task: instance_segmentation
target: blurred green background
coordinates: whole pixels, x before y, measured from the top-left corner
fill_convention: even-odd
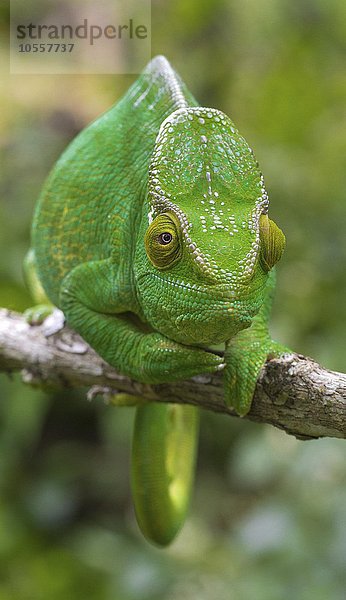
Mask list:
[[[207,413],[203,414],[196,489],[189,520],[176,542],[165,552],[150,547],[142,538],[135,523],[129,488],[129,460],[133,410],[108,408],[99,401],[87,403],[83,394],[68,392],[50,394],[24,386],[18,378],[0,377],[0,600],[173,600],[177,599],[274,600],[284,599],[341,600],[345,593],[346,521],[345,445],[339,440],[300,442],[273,428]],[[287,234],[287,250],[278,270],[278,288],[272,323],[272,336],[334,370],[345,370],[345,330],[346,64],[346,6],[344,0],[262,1],[153,0],[152,5],[152,55],[165,54],[202,104],[217,107],[230,115],[253,148],[263,170],[271,201],[271,214]],[[131,76],[9,76],[7,59],[1,71],[0,254],[0,305],[21,311],[32,303],[23,285],[21,264],[29,243],[30,222],[34,204],[47,173],[67,144],[81,128],[115,102],[135,78]],[[6,58],[9,9],[2,4],[0,10],[3,33],[2,57]]]

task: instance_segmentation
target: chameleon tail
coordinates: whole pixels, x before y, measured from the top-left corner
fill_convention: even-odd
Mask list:
[[[132,488],[137,521],[142,532],[148,541],[160,546],[165,546],[171,543],[183,524],[187,513],[193,483],[199,424],[199,409],[189,405],[151,403],[137,408],[132,451]]]

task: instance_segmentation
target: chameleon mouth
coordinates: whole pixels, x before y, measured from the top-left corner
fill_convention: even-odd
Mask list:
[[[140,293],[144,292],[143,278],[147,277],[155,282],[155,300],[151,299],[151,306],[146,316],[147,320],[151,323],[155,323],[155,329],[164,335],[179,343],[201,346],[220,344],[230,339],[241,330],[250,326],[252,318],[259,308],[256,302],[251,301],[248,291],[241,297],[224,284],[204,286],[170,278],[151,272],[141,276],[142,283]],[[152,283],[147,289],[153,289]]]
[[[172,278],[155,273],[149,272],[138,278],[137,283],[147,277],[153,278],[159,281],[161,290],[169,288],[177,293],[179,289],[187,291],[190,296],[205,296],[211,305],[227,304],[229,312],[232,312],[232,305],[235,303],[243,303],[248,304],[254,294],[258,294],[260,286],[256,286],[252,290],[242,281],[237,282],[237,292],[232,288],[229,282],[206,284],[191,283],[181,280]]]

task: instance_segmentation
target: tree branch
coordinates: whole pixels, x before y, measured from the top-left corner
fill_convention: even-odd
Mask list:
[[[235,412],[225,406],[223,398],[222,375],[202,375],[183,382],[155,385],[141,384],[118,373],[106,363],[74,332],[67,327],[61,328],[61,312],[57,311],[40,326],[30,326],[20,314],[0,308],[0,371],[9,372],[21,370],[24,383],[41,384],[57,387],[89,387],[89,398],[101,393],[106,397],[119,392],[124,392],[150,400],[157,401],[194,404],[202,408],[235,416]],[[267,361],[258,380],[251,410],[245,419],[271,424],[302,440],[323,437],[346,438],[346,375],[325,369],[309,358],[293,353]]]

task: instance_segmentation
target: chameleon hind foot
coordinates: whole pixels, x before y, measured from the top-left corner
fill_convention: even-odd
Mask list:
[[[24,311],[24,317],[30,325],[40,325],[44,322],[46,318],[54,312],[55,308],[47,296],[40,281],[37,273],[35,252],[30,248],[25,257],[23,267],[23,274],[26,285],[32,296],[33,300],[36,304]]]
[[[26,321],[31,325],[41,325],[45,320],[49,316],[54,312],[55,307],[50,304],[39,304],[29,308],[24,311],[23,315]]]

